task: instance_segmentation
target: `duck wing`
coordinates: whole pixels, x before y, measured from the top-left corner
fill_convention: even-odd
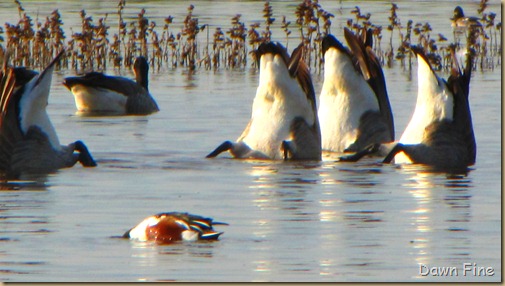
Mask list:
[[[303,117],[295,117],[290,127],[290,134],[293,139],[289,142],[284,140],[284,144],[290,144],[284,149],[292,152],[290,159],[297,159],[302,160],[313,159],[320,160],[321,158],[321,133],[318,119],[315,93],[311,77],[309,68],[303,59],[303,51],[304,47],[302,43],[296,48],[294,49],[288,64],[288,69],[291,76],[296,78],[300,86],[307,96],[307,99],[311,106],[313,115],[313,125],[310,127]],[[285,153],[283,158],[287,159],[288,155]]]
[[[451,47],[451,53],[453,61],[453,66],[451,71],[451,75],[448,79],[447,84],[449,88],[452,92],[454,97],[454,104],[453,123],[458,131],[462,134],[464,143],[467,149],[468,157],[468,165],[474,165],[476,158],[476,145],[470,108],[469,103],[469,87],[473,62],[473,51],[469,51],[464,70],[461,69],[455,54],[455,47]]]
[[[109,76],[104,74],[100,72],[90,72],[83,76],[77,77],[66,77],[63,84],[68,88],[71,89],[72,86],[77,85],[83,85],[89,87],[106,89],[111,90],[124,95],[125,96],[129,96],[133,94],[137,94],[142,92],[146,92],[145,89],[134,81],[130,80],[130,79],[118,76]]]
[[[23,133],[22,133],[18,118],[18,111],[19,101],[23,91],[23,86],[15,91],[16,81],[14,70],[5,66],[2,70],[0,76],[0,89],[1,93],[0,98],[0,169],[5,171],[10,169],[12,154],[16,143],[23,139]]]
[[[321,138],[319,122],[317,114],[317,110],[315,93],[311,77],[309,68],[303,59],[303,49],[304,47],[301,43],[292,53],[288,67],[291,75],[296,77],[301,87],[306,94],[307,98],[311,105],[314,116],[314,124],[312,128],[314,135],[319,142],[319,146],[320,144]]]
[[[363,39],[349,30],[348,28],[344,28],[344,35],[349,45],[355,60],[363,76],[374,92],[378,101],[381,114],[389,129],[390,136],[389,141],[394,141],[394,121],[391,107],[387,91],[385,79],[380,62],[372,49],[371,39],[368,35],[373,34],[369,31],[363,35]]]
[[[189,230],[190,229],[198,232],[201,239],[217,239],[224,232],[217,232],[213,229],[213,225],[228,225],[227,223],[221,222],[214,222],[212,218],[186,213],[176,212],[169,212],[167,213],[161,213],[156,215],[156,217],[172,217],[177,223],[182,226]]]
[[[309,102],[311,103],[314,114],[317,114],[316,102],[315,93],[311,77],[309,68],[303,59],[303,51],[304,47],[302,43],[296,48],[294,49],[287,66],[291,76],[296,77],[302,89],[305,93]]]

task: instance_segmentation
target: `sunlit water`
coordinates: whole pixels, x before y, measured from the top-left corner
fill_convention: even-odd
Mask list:
[[[467,176],[450,177],[426,172],[423,168],[376,164],[377,159],[367,159],[358,163],[336,163],[328,156],[322,163],[296,163],[232,160],[226,155],[210,160],[203,157],[223,141],[236,139],[248,122],[258,76],[254,69],[206,71],[202,69],[191,75],[184,68],[166,69],[150,74],[150,88],[161,109],[159,113],[146,117],[84,117],[76,115],[72,95],[60,84],[64,77],[75,74],[69,70],[55,73],[48,111],[63,144],[80,139],[84,140],[98,162],[98,168],[85,169],[78,166],[38,179],[6,184],[0,194],[0,281],[486,281],[501,281],[501,93],[501,70],[474,73],[471,84],[470,99],[478,149],[477,161]],[[164,211],[186,211],[211,217],[231,224],[217,229],[224,232],[219,241],[211,243],[181,243],[165,246],[133,242],[116,238],[147,216]],[[406,126],[414,107],[417,88],[415,70],[411,82],[406,72],[397,66],[385,71],[398,137]],[[241,12],[244,22],[261,21],[262,2],[192,1],[201,24],[228,25],[232,16]],[[22,1],[29,14],[44,17],[57,7],[60,11],[69,36],[68,26],[79,27],[78,11],[83,8],[96,18],[116,11],[115,1],[47,2]],[[449,18],[454,7],[452,2],[410,2],[399,2],[399,16],[403,23],[412,18],[416,23],[429,20],[434,30],[451,37]],[[338,37],[354,5],[360,5],[363,12],[372,12],[374,23],[387,24],[389,2],[369,1],[358,2],[320,1],[323,7],[336,15],[332,30]],[[174,23],[181,23],[189,3],[181,1],[127,2],[126,13],[134,17],[141,7],[146,7],[148,18],[160,20],[169,15],[175,15]],[[421,275],[421,264],[430,267],[457,267],[458,275],[442,277]],[[0,22],[17,22],[17,10],[12,2],[0,2]],[[295,2],[273,2],[275,16],[286,15],[294,22]],[[474,276],[472,270],[463,273],[463,263],[494,268],[494,276]],[[468,1],[461,4],[469,14],[476,14],[478,1]],[[313,76],[316,93],[320,91],[322,77],[316,72]],[[500,3],[492,3],[490,10],[500,15]]]

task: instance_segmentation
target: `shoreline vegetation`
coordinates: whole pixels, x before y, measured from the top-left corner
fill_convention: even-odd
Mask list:
[[[129,9],[125,0],[119,0],[115,14],[106,14],[96,20],[84,10],[80,11],[81,24],[80,31],[70,29],[70,34],[65,34],[63,18],[57,9],[43,19],[40,14],[34,19],[25,11],[20,0],[14,0],[19,16],[18,23],[5,23],[4,28],[0,27],[0,64],[4,59],[5,53],[9,50],[11,65],[38,68],[45,66],[62,48],[67,50],[56,69],[71,69],[82,72],[112,68],[131,68],[137,55],[146,57],[155,71],[162,67],[171,68],[184,68],[190,71],[201,69],[210,70],[255,67],[254,51],[261,43],[271,41],[273,32],[285,34],[275,36],[284,45],[303,43],[305,47],[304,59],[313,72],[321,72],[323,60],[320,49],[322,38],[331,32],[332,20],[335,16],[323,8],[317,0],[302,0],[297,6],[294,15],[274,17],[274,11],[269,1],[265,1],[262,6],[263,21],[248,24],[241,20],[242,15],[238,14],[231,18],[229,29],[202,24],[194,13],[196,6],[188,5],[186,15],[179,24],[173,16],[168,15],[162,24],[149,20],[147,11],[143,8],[139,11],[135,20],[127,21],[124,16],[125,9]],[[424,48],[433,67],[438,70],[449,70],[453,64],[449,51],[452,44],[476,52],[475,69],[492,70],[501,65],[501,22],[495,23],[496,13],[487,11],[487,0],[481,0],[477,13],[479,17],[477,24],[466,28],[455,28],[453,35],[447,36],[434,32],[428,22],[415,24],[411,19],[405,22],[398,17],[399,6],[393,3],[389,7],[388,26],[375,25],[371,20],[372,15],[355,6],[347,17],[347,27],[355,32],[371,31],[373,36],[373,49],[384,67],[391,67],[397,63],[411,72],[413,59],[409,46],[418,45]],[[291,43],[297,33],[299,43]]]

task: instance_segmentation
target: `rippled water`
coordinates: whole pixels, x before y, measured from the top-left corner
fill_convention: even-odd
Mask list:
[[[249,120],[258,74],[252,69],[211,71],[199,70],[193,75],[180,68],[161,70],[150,75],[150,88],[161,109],[159,113],[146,117],[83,117],[76,115],[72,95],[60,84],[65,76],[74,75],[73,71],[61,71],[54,75],[49,112],[62,143],[83,139],[100,165],[92,170],[78,166],[44,177],[4,184],[0,193],[0,281],[364,281],[501,281],[501,70],[474,73],[471,84],[470,99],[478,148],[477,162],[466,177],[427,173],[422,167],[401,167],[377,164],[374,158],[353,164],[337,163],[327,156],[321,163],[297,163],[231,160],[226,156],[210,160],[203,157],[224,140],[237,138]],[[231,224],[217,227],[224,232],[219,241],[211,243],[181,243],[165,246],[133,242],[116,238],[145,217],[159,212],[178,210],[204,215]],[[262,1],[192,1],[201,24],[227,25],[234,13],[242,13],[244,21],[261,20]],[[384,69],[399,137],[410,117],[415,103],[417,86],[399,66]],[[27,12],[46,17],[55,7],[59,8],[66,26],[79,27],[78,11],[83,8],[96,18],[116,10],[114,1],[50,2],[23,1]],[[453,2],[399,2],[401,20],[430,21],[434,30],[451,36],[448,17],[452,16]],[[336,15],[332,29],[338,36],[353,7],[359,4],[364,12],[373,12],[373,22],[387,23],[389,2],[369,1],[354,2],[320,1],[323,7]],[[189,2],[179,1],[128,1],[126,12],[134,16],[144,6],[152,19],[175,15],[174,23],[180,23]],[[450,277],[422,276],[420,267],[456,267],[459,275]],[[15,4],[2,2],[0,6],[0,22],[17,21]],[[494,268],[494,276],[474,276],[471,271],[463,272],[463,263]],[[275,13],[291,16],[297,1],[273,2]],[[461,4],[469,14],[477,10],[478,1],[466,1]],[[313,78],[317,94],[322,83],[322,77],[314,73]],[[490,10],[500,14],[500,3],[492,3]]]

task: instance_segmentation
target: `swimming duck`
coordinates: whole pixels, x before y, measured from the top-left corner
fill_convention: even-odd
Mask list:
[[[16,177],[22,173],[49,173],[61,168],[70,167],[79,162],[86,167],[93,167],[97,165],[83,142],[77,141],[66,146],[60,145],[58,137],[46,111],[54,66],[59,60],[65,51],[61,51],[53,60],[43,72],[39,74],[21,69],[7,67],[6,60],[0,75],[0,163],[0,171],[6,173],[8,177]]]
[[[446,81],[437,76],[421,47],[411,47],[417,56],[418,64],[418,96],[415,109],[411,119],[398,143],[386,157],[384,162],[389,163],[394,159],[394,163],[417,163],[429,165],[437,169],[452,170],[461,169],[474,164],[476,156],[476,146],[468,98],[473,58],[471,50],[467,55],[466,66],[463,70],[458,63],[454,45],[451,49],[453,64],[450,77]]]
[[[171,243],[177,241],[217,240],[223,232],[215,232],[212,225],[228,225],[227,223],[219,222],[213,222],[213,219],[187,213],[173,212],[167,212],[154,215],[146,218],[136,226],[125,233],[122,238],[128,238],[132,240],[143,241],[154,241],[161,244]]]
[[[133,69],[136,78],[136,82],[126,78],[117,76],[108,76],[99,72],[91,72],[81,77],[69,77],[65,78],[63,84],[73,93],[77,110],[84,113],[91,113],[121,115],[147,115],[159,111],[157,104],[150,94],[148,88],[148,74],[149,66],[147,60],[141,56],[136,58]]]
[[[308,67],[302,59],[303,46],[299,45],[293,52],[291,58],[282,44],[269,42],[261,44],[256,52],[256,57],[260,69],[259,76],[259,85],[257,89],[252,108],[252,115],[248,125],[236,142],[227,141],[223,143],[207,156],[207,158],[215,157],[223,152],[228,151],[236,158],[311,160],[321,160],[321,153],[320,132],[314,90]]]
[[[380,63],[372,50],[371,31],[363,31],[362,37],[345,28],[344,35],[349,46],[350,50],[342,45],[333,35],[328,35],[323,38],[322,47],[324,58],[324,81],[320,96],[318,113],[321,129],[322,149],[334,152],[355,152],[375,143],[389,142],[394,141],[394,126],[393,117],[389,101],[384,77]]]
[[[463,30],[469,27],[482,27],[482,25],[477,17],[466,17],[464,14],[462,7],[458,6],[454,9],[453,16],[453,18],[451,18],[451,26],[455,29],[459,30]]]

